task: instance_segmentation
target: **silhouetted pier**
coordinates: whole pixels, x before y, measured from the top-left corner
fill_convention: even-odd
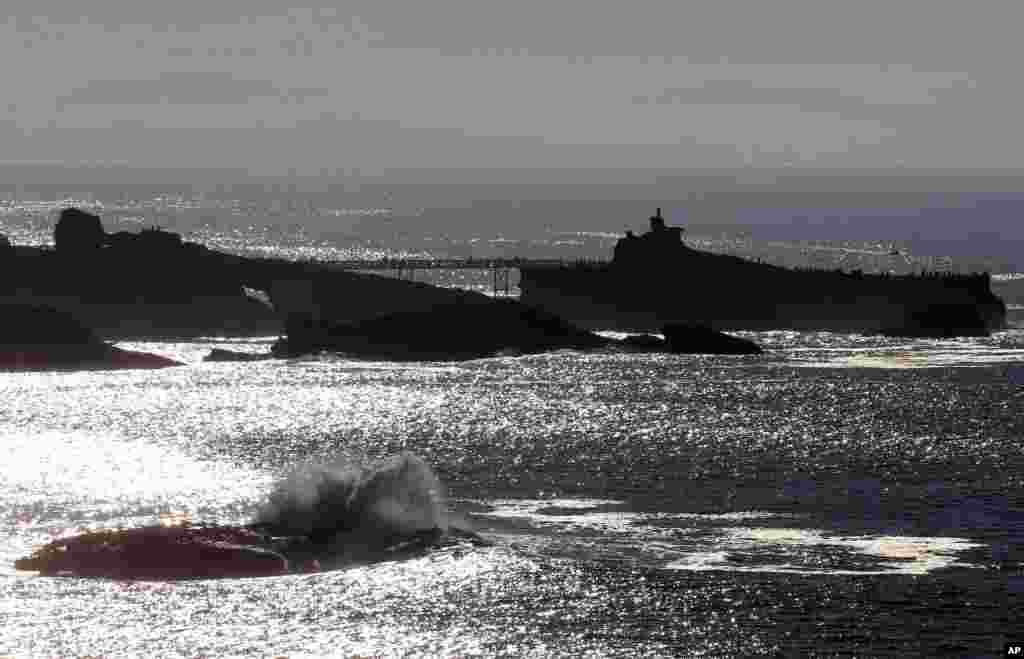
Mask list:
[[[535,267],[562,267],[580,264],[608,264],[608,260],[531,259],[533,258],[453,258],[446,259],[414,258],[367,260],[335,260],[327,262],[332,266],[348,269],[367,270],[422,269],[481,269]]]

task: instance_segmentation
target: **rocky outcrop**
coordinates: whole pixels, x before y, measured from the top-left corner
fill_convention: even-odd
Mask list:
[[[615,343],[614,347],[621,351],[635,353],[713,354],[734,354],[739,355],[760,354],[764,351],[756,343],[699,325],[669,325],[663,328],[664,338],[651,334],[638,334],[626,336]]]
[[[764,351],[754,342],[717,331],[704,326],[677,324],[675,325],[666,325],[663,329],[667,346],[669,352],[683,354],[728,354],[739,355],[760,354]]]
[[[562,349],[584,350],[609,349],[630,352],[665,352],[685,354],[759,354],[763,350],[753,342],[699,326],[671,325],[664,328],[665,339],[652,335],[631,336],[618,340],[604,337],[583,329],[547,312],[510,300],[493,300],[484,298],[484,302],[439,305],[430,310],[402,312],[355,322],[320,321],[309,314],[293,313],[286,325],[286,337],[273,346],[272,353],[279,357],[292,357],[327,351],[358,357],[391,360],[416,360],[447,361],[473,359],[499,355],[530,354]]]
[[[71,315],[48,306],[21,304],[0,304],[0,370],[61,370],[135,368],[158,368],[180,364],[174,360],[150,353],[124,350],[100,341],[91,330],[80,323]]]
[[[64,576],[140,580],[165,580],[254,577],[287,574],[291,565],[285,557],[269,548],[266,536],[245,527],[152,527],[95,531],[53,541],[35,551],[31,556],[16,560],[14,565],[17,570],[37,572],[44,576]]]
[[[67,577],[143,581],[151,580],[166,581],[203,579],[268,577],[306,573],[358,564],[397,560],[419,556],[432,549],[465,544],[488,546],[489,542],[475,533],[453,527],[446,530],[437,527],[404,533],[354,537],[352,533],[340,533],[327,542],[316,541],[307,536],[272,536],[264,533],[261,525],[237,526],[184,526],[149,526],[127,529],[96,530],[51,541],[27,556],[14,560],[14,569],[47,577]]]
[[[273,354],[285,357],[328,351],[364,357],[394,360],[464,360],[503,354],[528,354],[560,349],[591,349],[611,345],[612,341],[578,328],[556,316],[511,300],[493,300],[482,297],[482,301],[465,300],[435,306],[429,310],[401,312],[349,323],[317,319],[310,314],[292,313],[286,324],[286,337],[274,345]]]

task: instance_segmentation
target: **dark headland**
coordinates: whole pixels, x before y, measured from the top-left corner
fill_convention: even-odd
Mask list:
[[[49,308],[93,331],[97,340],[279,335],[273,355],[286,357],[328,351],[381,359],[467,359],[499,354],[535,353],[559,349],[609,348],[636,351],[757,353],[756,345],[721,334],[721,330],[832,330],[919,336],[981,335],[1005,326],[1005,304],[991,292],[989,275],[924,274],[899,276],[836,271],[789,269],[691,249],[682,242],[680,228],[666,227],[660,212],[651,219],[651,232],[619,240],[611,263],[576,267],[522,267],[521,300],[495,299],[479,293],[349,271],[323,263],[244,257],[218,252],[154,227],[137,233],[106,233],[99,217],[71,207],[62,212],[54,232],[55,248],[0,245],[0,302],[9,309]],[[594,328],[664,333],[665,339],[648,335],[621,342],[596,335]],[[59,318],[10,312],[3,321],[9,326],[18,318]],[[235,355],[218,352],[212,359],[233,359]]]
[[[159,229],[107,234],[99,217],[74,208],[64,209],[55,228],[55,248],[0,247],[0,301],[12,305],[44,305],[74,319],[103,339],[188,338],[203,336],[280,336],[272,355],[286,357],[329,351],[379,359],[440,360],[470,359],[498,354],[528,354],[560,349],[610,348],[633,351],[734,352],[738,345],[713,335],[702,335],[684,345],[655,337],[622,343],[580,328],[556,314],[514,300],[495,299],[479,293],[354,272],[319,263],[243,257],[218,252]],[[220,350],[210,354],[210,360],[246,360],[254,357]]]
[[[786,268],[693,249],[682,242],[682,228],[666,226],[660,212],[650,218],[650,231],[642,235],[628,234],[616,244],[613,261],[604,264],[555,267],[543,266],[521,268],[521,301],[558,315],[582,327],[652,332],[668,324],[697,325],[722,330],[812,330],[945,337],[983,334],[1006,327],[1006,305],[991,291],[989,274],[926,273],[906,275],[872,274],[855,271]]]

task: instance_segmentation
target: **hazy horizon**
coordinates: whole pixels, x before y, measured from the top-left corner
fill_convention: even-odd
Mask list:
[[[795,172],[791,170],[728,171],[585,170],[403,170],[380,176],[320,177],[260,177],[238,170],[96,167],[0,164],[0,198],[12,203],[41,201],[35,235],[47,235],[53,219],[49,206],[90,201],[106,203],[107,211],[99,210],[108,223],[125,214],[145,216],[131,221],[173,225],[188,233],[192,227],[243,223],[296,233],[290,241],[370,242],[383,245],[437,244],[476,238],[527,241],[574,233],[590,237],[579,257],[609,258],[613,238],[628,230],[644,231],[655,208],[660,206],[669,224],[682,227],[703,245],[706,238],[743,236],[760,244],[751,255],[772,242],[789,242],[788,251],[816,241],[831,243],[827,250],[849,240],[855,250],[909,250],[916,256],[953,258],[960,266],[997,272],[1024,272],[1024,179],[1017,172]],[[216,200],[240,201],[247,210],[242,218],[219,217],[229,210]],[[187,203],[176,210],[175,196]],[[127,208],[115,210],[121,201],[131,202]]]
[[[43,0],[10,9],[0,28],[0,54],[9,64],[0,75],[7,101],[0,108],[0,135],[8,161],[119,162],[134,167],[235,167],[253,174],[331,174],[417,168],[776,168],[1024,169],[1024,138],[1018,128],[1024,94],[1017,83],[1021,48],[1017,33],[1024,7],[1008,3],[976,5],[940,0],[843,4],[783,0],[770,3],[567,0],[554,5],[528,0],[510,5],[449,0],[420,5],[358,0],[339,8],[320,2],[297,8],[276,0],[185,1],[165,6],[102,0],[83,6]]]

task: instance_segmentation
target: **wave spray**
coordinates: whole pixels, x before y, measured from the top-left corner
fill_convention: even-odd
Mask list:
[[[395,538],[431,531],[447,532],[449,526],[444,504],[444,492],[440,481],[423,459],[409,453],[402,453],[369,465],[341,464],[309,467],[296,473],[276,487],[256,516],[254,523],[273,535],[286,536],[304,536],[316,542],[327,543],[343,539],[346,544],[378,545]]]

